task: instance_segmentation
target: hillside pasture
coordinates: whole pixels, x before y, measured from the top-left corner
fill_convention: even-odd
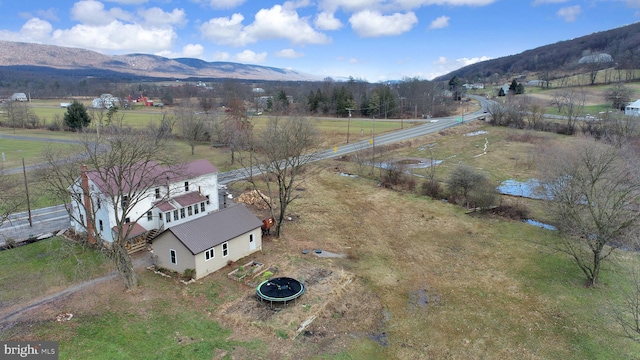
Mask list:
[[[455,205],[406,192],[378,187],[378,179],[358,170],[358,165],[344,158],[320,162],[322,171],[296,188],[297,201],[291,203],[282,238],[264,238],[263,250],[189,286],[140,268],[141,288],[128,293],[117,279],[43,307],[19,319],[11,329],[0,330],[2,339],[43,339],[60,341],[61,358],[162,358],[367,359],[598,359],[633,359],[640,351],[640,345],[625,338],[608,311],[622,300],[623,291],[630,278],[628,270],[638,266],[638,254],[620,251],[604,267],[601,285],[595,289],[583,287],[583,276],[570,258],[555,251],[556,232],[482,213],[470,213]],[[449,169],[462,162],[486,173],[496,182],[509,178],[528,179],[536,172],[528,155],[558,135],[491,127],[475,122],[390,147],[387,158],[425,157],[425,145],[434,146],[430,155],[444,162],[438,169],[437,178],[445,180]],[[277,270],[277,276],[292,276],[305,281],[309,291],[294,303],[273,309],[255,299],[255,287],[229,279],[226,274],[250,259]],[[60,313],[74,313],[73,320],[62,322],[53,320]],[[229,188],[236,196],[246,190],[246,184],[238,183]],[[313,249],[345,257],[315,256]],[[532,205],[532,217],[539,218],[541,206]],[[487,137],[487,153],[482,152]]]

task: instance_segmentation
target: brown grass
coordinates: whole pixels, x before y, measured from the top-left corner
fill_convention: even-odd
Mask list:
[[[125,298],[126,302],[116,302],[113,296],[85,294],[65,303],[64,310],[97,313],[113,307],[138,305],[137,312],[161,311],[144,305],[160,297],[173,305],[167,311],[187,308],[199,312],[204,319],[220,322],[233,331],[230,340],[262,340],[265,348],[261,349],[262,359],[352,358],[357,359],[518,359],[595,358],[603,354],[635,354],[638,346],[615,337],[613,327],[598,310],[606,305],[609,298],[581,287],[581,276],[568,259],[553,253],[550,247],[539,245],[554,241],[556,234],[518,222],[497,217],[471,216],[457,206],[404,192],[378,187],[376,178],[340,176],[339,172],[356,173],[357,165],[341,160],[322,162],[324,171],[307,180],[289,210],[293,220],[285,222],[283,237],[264,239],[263,250],[249,258],[280,269],[277,276],[290,276],[304,280],[308,292],[294,303],[275,311],[255,300],[255,288],[227,279],[230,266],[189,286],[144,274],[142,289],[136,293],[123,293],[118,287],[105,290]],[[436,159],[445,159],[437,177],[445,178],[447,169],[460,161],[491,173],[492,179],[529,178],[535,170],[514,156],[524,157],[547,139],[514,130],[489,127],[475,123],[445,131],[447,135],[435,134],[413,141],[410,147],[399,147],[391,151],[390,158],[427,157],[421,148],[425,144],[435,144]],[[340,254],[347,254],[347,258],[330,258],[300,253],[304,250],[320,249]],[[230,353],[224,352],[216,355],[244,358],[255,355],[240,347]],[[215,299],[206,296],[206,288],[220,289]],[[477,156],[487,137],[489,142],[487,154]],[[477,136],[463,135],[483,129],[488,134]],[[540,214],[540,205],[534,202],[531,213]],[[546,266],[553,266],[554,274],[547,274]],[[244,184],[236,184],[236,188],[244,190]]]

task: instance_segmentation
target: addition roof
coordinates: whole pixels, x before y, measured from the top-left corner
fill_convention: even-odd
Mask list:
[[[155,238],[154,241],[168,232],[172,233],[191,253],[195,255],[262,226],[262,221],[253,214],[242,204],[237,204],[231,207],[211,213],[205,216],[168,228]]]

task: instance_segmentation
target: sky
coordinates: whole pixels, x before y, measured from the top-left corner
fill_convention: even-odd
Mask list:
[[[55,0],[0,0],[0,40],[38,43],[83,48],[110,55],[140,53],[153,54],[171,58],[186,57],[212,61],[225,61],[260,65],[295,70],[322,78],[329,77],[339,80],[351,77],[372,82],[410,78],[431,79],[475,62],[516,54],[537,47],[631,24],[640,21],[640,0],[314,0],[271,1],[265,0],[85,0],[75,1]]]

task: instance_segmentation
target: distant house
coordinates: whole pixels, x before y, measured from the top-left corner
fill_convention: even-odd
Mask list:
[[[129,213],[131,230],[129,240],[144,235],[148,232],[161,230],[199,218],[219,209],[217,169],[207,160],[197,160],[184,165],[180,174],[175,174],[163,183],[150,187],[147,194],[143,195]],[[82,175],[68,189],[75,194],[90,194],[83,201],[91,204],[82,204],[77,202],[80,197],[74,196],[71,202],[71,227],[77,232],[86,232],[88,218],[85,209],[94,209],[96,231],[104,241],[111,242],[115,241],[116,227],[116,206],[120,212],[121,204],[113,204],[111,194],[117,193],[118,189],[115,185],[103,183],[96,171],[83,171]],[[84,185],[88,188],[83,190]]]
[[[200,218],[166,229],[152,240],[152,245],[155,265],[181,273],[188,269],[195,269],[195,278],[199,279],[224,267],[230,262],[234,262],[262,249],[262,221],[254,216],[243,204],[240,204],[212,213]]]
[[[101,109],[99,108],[109,109],[117,105],[120,101],[120,99],[116,97],[114,97],[110,94],[106,93],[107,94],[103,94],[98,98],[94,98],[92,102],[92,108]]]
[[[466,83],[462,85],[465,88],[469,90],[476,89],[484,89],[485,87],[483,83],[474,83],[472,84]]]
[[[13,93],[9,99],[12,101],[15,101],[24,102],[28,101],[28,99],[25,93]]]
[[[640,116],[640,99],[633,102],[626,106],[624,111],[625,115],[636,116]]]

